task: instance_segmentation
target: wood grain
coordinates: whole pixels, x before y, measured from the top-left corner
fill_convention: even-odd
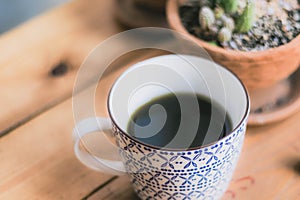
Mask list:
[[[92,171],[83,166],[73,155],[71,133],[74,123],[73,118],[71,93],[77,71],[83,59],[96,44],[113,34],[122,30],[113,20],[113,1],[89,0],[75,0],[66,5],[49,12],[0,37],[0,47],[1,51],[0,64],[0,86],[1,96],[0,133],[10,133],[0,138],[0,199],[103,199],[108,200],[121,199],[137,199],[126,176],[116,177]],[[282,122],[261,127],[249,127],[244,144],[242,155],[230,186],[222,199],[252,199],[264,200],[269,199],[300,199],[300,129],[298,125],[300,118],[300,112]],[[145,58],[145,52],[124,56],[112,64],[114,69],[112,73],[107,73],[96,93],[97,115],[106,116],[107,112],[105,105],[108,91],[115,78],[134,61]],[[50,75],[54,67],[61,63],[65,63],[68,69],[65,75],[54,77]],[[84,95],[90,88],[77,95]],[[85,110],[84,104],[79,108]]]
[[[0,138],[0,157],[1,161],[0,170],[0,199],[79,199],[90,193],[90,191],[110,179],[110,175],[101,174],[88,169],[80,163],[75,157],[73,153],[71,133],[73,126],[73,119],[71,105],[71,99],[42,114],[9,134]]]
[[[0,103],[1,107],[0,122],[0,135],[6,133],[31,118],[37,115],[46,109],[71,96],[72,89],[77,71],[82,62],[92,48],[97,44],[112,35],[122,30],[118,24],[114,22],[114,1],[91,0],[87,2],[83,0],[76,0],[34,19],[12,31],[5,34],[0,37],[0,47],[1,51],[0,64],[0,88],[1,94]],[[65,75],[57,77],[51,76],[51,70],[61,63],[65,63],[69,69]]]
[[[91,200],[100,200],[98,199],[105,200],[118,199],[135,200],[139,200],[138,196],[135,193],[133,189],[129,180],[129,177],[125,175],[126,176],[121,176],[109,183],[110,184],[103,188],[102,188],[97,192],[88,198],[86,199]]]
[[[71,132],[74,126],[74,122],[72,106],[72,97],[67,100],[59,104],[18,128],[4,136],[0,137],[0,159],[6,161],[0,165],[0,199],[80,199],[86,197],[95,189],[104,187],[102,185],[114,178],[113,176],[104,174],[90,170],[83,166],[75,157],[73,152]],[[115,69],[104,79],[100,80],[96,93],[96,108],[98,116],[107,116],[106,102],[109,90],[114,81],[127,67],[140,60],[163,53],[160,51],[152,51],[146,50],[130,53],[122,56],[111,64],[111,68]],[[94,137],[85,138],[85,144],[97,146],[98,139]],[[91,86],[76,95],[83,96],[91,91]],[[79,109],[84,110],[86,105],[83,104]]]
[[[239,163],[228,192],[224,199],[300,199],[300,128],[298,125],[300,117],[299,111],[297,114],[280,123],[270,125],[262,127],[256,127],[249,128]]]

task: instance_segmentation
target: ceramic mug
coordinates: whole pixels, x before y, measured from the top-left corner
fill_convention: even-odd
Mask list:
[[[129,174],[134,190],[141,199],[219,199],[224,193],[229,183],[236,165],[242,148],[249,111],[249,98],[244,86],[236,76],[226,69],[208,60],[199,57],[184,55],[166,55],[145,60],[134,65],[128,69],[116,80],[109,93],[108,104],[109,118],[92,117],[79,122],[74,129],[73,134],[75,143],[74,150],[77,157],[82,163],[93,169],[114,174]],[[231,120],[233,129],[229,134],[218,140],[208,136],[209,144],[192,148],[184,148],[176,149],[162,148],[144,143],[127,133],[126,128],[131,114],[142,105],[154,98],[171,92],[193,92],[212,99],[224,108]],[[84,136],[95,131],[101,131],[106,133],[101,134],[102,141],[108,141],[106,136],[113,137],[116,147],[111,144],[113,150],[102,149],[116,159],[106,159],[95,156],[80,147],[80,142]]]

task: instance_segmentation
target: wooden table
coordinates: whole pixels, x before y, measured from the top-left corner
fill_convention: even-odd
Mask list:
[[[125,199],[137,199],[126,176],[118,177],[92,171],[78,162],[73,153],[71,133],[74,123],[72,112],[72,90],[78,68],[91,49],[97,44],[112,35],[125,29],[116,22],[114,15],[114,2],[98,0],[76,0],[46,13],[5,34],[0,37],[0,89],[1,93],[0,104],[0,160],[0,199]],[[279,123],[260,127],[249,127],[244,144],[242,155],[230,186],[222,199],[284,199],[291,200],[300,199],[300,112]],[[104,104],[108,90],[113,81],[122,71],[124,67],[116,68],[107,74],[103,80],[103,87],[97,91],[97,102],[104,107],[97,108],[99,115],[107,115]],[[126,57],[118,63],[131,63],[130,58]],[[142,59],[142,53],[137,58]]]

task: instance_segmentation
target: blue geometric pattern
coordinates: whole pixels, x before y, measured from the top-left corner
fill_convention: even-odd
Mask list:
[[[113,124],[113,131],[115,135],[116,141],[120,149],[120,154],[125,164],[125,168],[130,175],[134,189],[140,198],[148,200],[163,199],[173,200],[182,199],[186,200],[199,199],[220,199],[227,187],[231,178],[239,157],[242,147],[246,127],[244,122],[235,132],[213,144],[213,145],[194,150],[178,151],[162,150],[153,148],[134,141],[130,137],[123,133]]]

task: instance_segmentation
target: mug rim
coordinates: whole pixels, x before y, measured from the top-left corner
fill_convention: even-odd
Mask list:
[[[152,149],[163,151],[171,151],[175,152],[184,151],[192,151],[201,149],[206,148],[215,144],[221,141],[225,140],[233,134],[241,127],[243,123],[247,121],[250,111],[250,98],[247,90],[245,86],[241,80],[232,70],[225,67],[213,61],[209,60],[208,61],[222,68],[226,71],[230,73],[237,79],[238,83],[242,86],[242,91],[243,89],[246,99],[246,105],[245,112],[243,116],[239,121],[235,127],[235,128],[231,130],[228,134],[220,139],[210,143],[200,146],[194,147],[190,147],[185,149],[173,148],[165,148],[156,146],[149,144],[146,143],[138,139],[131,135],[125,130],[119,126],[113,116],[112,112],[110,108],[110,101],[113,89],[115,88],[119,80],[133,69],[136,68],[141,67],[143,66],[134,66],[135,64],[146,61],[147,59],[145,59],[145,60],[137,62],[126,69],[114,82],[110,89],[107,100],[107,108],[109,116],[110,119],[115,126],[120,130],[119,133],[128,137],[132,140],[139,144],[141,144],[148,147]],[[189,55],[185,54],[179,54],[181,56],[189,56],[198,58],[205,59],[198,56]],[[170,56],[177,55],[177,54],[168,54],[170,55],[165,55],[153,57],[149,59],[166,56]]]

